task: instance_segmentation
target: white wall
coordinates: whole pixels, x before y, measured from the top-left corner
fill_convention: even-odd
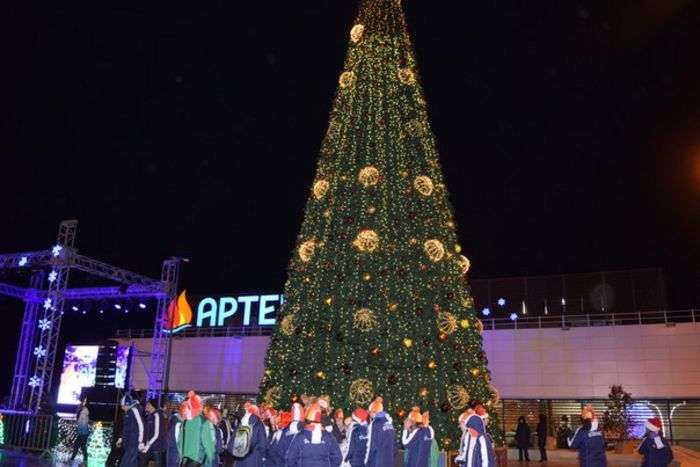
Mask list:
[[[505,398],[562,398],[581,399],[607,396],[611,385],[620,384],[636,398],[681,398],[700,397],[700,324],[683,323],[670,328],[662,325],[574,328],[567,331],[556,329],[500,330],[484,332],[484,349],[488,358],[494,384]],[[269,337],[239,338],[174,338],[170,387],[174,390],[195,389],[208,392],[256,393],[263,370],[263,362]],[[136,357],[132,379],[135,388],[147,387],[146,368],[150,366],[149,357]],[[150,339],[137,339],[133,342],[140,351],[150,352]]]

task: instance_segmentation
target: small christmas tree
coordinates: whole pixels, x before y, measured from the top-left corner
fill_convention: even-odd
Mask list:
[[[101,422],[96,422],[90,435],[87,448],[89,461],[91,465],[103,465],[109,454],[109,446],[105,437],[104,429]]]
[[[5,431],[3,415],[0,412],[0,445],[3,445],[5,442]]]
[[[631,420],[627,409],[631,401],[631,394],[623,390],[622,385],[613,385],[608,396],[607,409],[603,418],[603,428],[609,438],[623,441],[628,438]]]

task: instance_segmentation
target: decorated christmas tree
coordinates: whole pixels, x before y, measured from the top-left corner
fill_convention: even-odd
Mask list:
[[[90,435],[87,448],[89,462],[91,466],[95,465],[104,465],[105,462],[109,454],[110,448],[109,444],[105,436],[104,428],[100,422],[96,422]]]
[[[302,394],[330,395],[334,406],[347,409],[368,404],[375,395],[382,396],[398,427],[407,412],[415,405],[431,412],[431,421],[443,448],[456,448],[460,434],[457,418],[470,404],[482,403],[491,408],[498,401],[497,391],[492,387],[481,340],[482,323],[476,318],[466,276],[471,264],[462,251],[427,114],[426,105],[400,0],[362,0],[356,21],[349,32],[349,46],[307,206],[285,287],[286,302],[280,313],[267,355],[261,393],[268,403],[285,406]]]

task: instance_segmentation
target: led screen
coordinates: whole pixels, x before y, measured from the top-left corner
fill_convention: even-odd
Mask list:
[[[78,404],[82,388],[94,386],[96,375],[96,363],[99,346],[75,346],[69,345],[66,347],[57,402],[59,404]]]

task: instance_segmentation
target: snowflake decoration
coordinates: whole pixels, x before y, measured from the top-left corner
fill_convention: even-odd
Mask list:
[[[32,376],[27,384],[33,388],[40,386],[41,382],[41,378],[40,378],[37,376]]]
[[[18,264],[18,266],[22,267],[26,265],[28,263],[28,259],[26,256],[22,256],[19,261]]]
[[[41,319],[40,321],[39,319],[38,325],[39,329],[43,331],[46,331],[51,328],[51,324],[48,319]]]
[[[60,254],[63,248],[61,245],[55,245],[51,250],[54,257],[58,257]]]
[[[489,308],[487,307],[482,310],[482,314],[485,316],[489,316],[491,312]]]
[[[34,355],[38,357],[38,358],[42,358],[46,356],[47,354],[47,350],[45,349],[40,345],[34,349]]]
[[[500,307],[501,305],[501,307],[505,306],[506,302],[505,298],[499,298],[497,302]]]
[[[52,302],[51,298],[46,298],[43,304],[43,308],[47,310],[51,308],[52,306]]]
[[[49,275],[48,277],[48,281],[52,283],[57,279],[58,275],[58,273],[54,270],[52,270]]]
[[[511,313],[510,318],[512,321],[516,321],[518,319],[518,315],[515,313]]]

